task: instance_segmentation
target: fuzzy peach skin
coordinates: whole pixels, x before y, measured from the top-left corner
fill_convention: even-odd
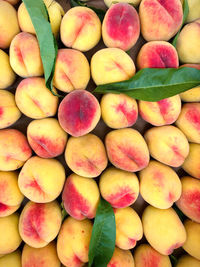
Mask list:
[[[13,129],[2,129],[4,130],[0,130],[0,171],[10,171],[15,170],[23,166],[24,163],[31,157],[32,153],[27,140],[24,134],[23,135],[20,131]]]
[[[16,90],[15,97],[16,103],[21,112],[27,116],[33,119],[40,119],[53,116],[56,114],[58,105],[58,97],[52,94],[48,88],[46,87],[44,78],[36,77],[32,77],[24,79],[20,82]],[[53,93],[56,93],[55,89]]]
[[[78,6],[73,8],[67,11],[67,12],[64,16],[61,23],[60,32],[61,39],[64,45],[81,51],[87,51],[91,49],[97,45],[100,40],[101,36],[101,24],[100,20],[94,11],[89,8],[85,7]]]
[[[92,56],[91,63],[91,74],[93,79],[97,86],[98,85],[122,81],[130,79],[135,73],[135,65],[132,59],[127,53],[122,50],[118,48],[105,48],[98,51]]]
[[[200,181],[191,177],[187,176],[181,178],[182,188],[182,193],[180,198],[176,203],[176,204],[181,211],[189,218],[192,220],[197,221],[195,222],[200,223]]]
[[[20,0],[3,0],[6,1],[12,5],[16,5],[19,1]]]
[[[95,217],[97,208],[100,198],[100,193],[97,184],[95,180],[79,176],[75,174],[72,174],[67,178],[62,195],[62,198],[65,209],[69,215],[76,219],[77,220],[82,220],[86,218],[87,218],[91,219]]]
[[[130,128],[121,129],[112,131],[107,134],[105,139],[105,143],[108,157],[111,163],[116,167],[123,170],[131,172],[136,172],[148,166],[149,160],[149,151],[146,143],[144,139],[140,133],[136,130]]]
[[[184,227],[181,221],[175,211],[171,208],[163,210],[155,208],[149,205],[145,210],[142,216],[142,220],[143,224],[144,234],[147,240],[152,247],[160,253],[164,255],[170,255],[176,249],[182,246],[186,240],[186,232]]]
[[[200,50],[198,49],[200,41],[200,19],[198,19],[184,26],[179,35],[177,40],[177,44],[176,48],[179,56],[180,61],[183,63],[189,63],[200,64]]]
[[[182,166],[183,169],[190,175],[196,178],[200,179],[200,156],[199,158],[200,152],[200,144],[195,144],[191,143],[190,146],[190,151],[188,156]]]
[[[100,119],[101,115],[101,111],[99,103],[95,96],[93,96],[90,92],[83,90],[76,90],[71,92],[64,98],[60,104],[58,111],[58,119],[61,126],[66,132],[75,137],[78,137],[86,134],[92,131],[96,126]]]
[[[0,48],[5,49],[9,47],[12,40],[14,36],[20,32],[17,16],[17,13],[13,6],[7,2],[1,0],[0,3],[0,30],[1,28],[0,37]]]
[[[68,217],[64,222],[62,225],[60,232],[58,236],[57,245],[57,250],[58,256],[63,265],[69,267],[81,267],[85,265],[83,264],[88,262],[89,245],[92,232],[92,224],[90,220],[86,219],[82,221],[75,220],[74,218],[70,217]]]
[[[149,165],[144,169],[140,173],[140,192],[144,200],[151,205],[157,208],[162,209],[167,209],[171,207],[175,201],[176,201],[180,198],[182,190],[181,182],[178,176],[174,170],[167,166],[159,162],[155,161],[150,161]]]
[[[81,176],[91,178],[99,176],[101,173],[106,167],[108,163],[106,152],[105,148],[103,143],[99,137],[93,134],[88,134],[83,136],[77,137],[70,137],[66,147],[65,155],[65,159],[68,166],[72,171]]]
[[[169,43],[165,41],[152,41],[145,43],[140,50],[137,57],[137,65],[139,69],[148,68],[177,68],[179,65],[179,61],[177,52],[174,46]]]
[[[131,4],[135,6],[138,6],[141,1],[142,0],[118,0],[117,3],[127,3]],[[107,7],[109,7],[113,4],[115,3],[112,3],[116,1],[110,0],[104,0],[104,4],[105,3]]]
[[[50,242],[56,238],[60,229],[62,220],[61,210],[59,204],[55,201],[48,203],[36,203],[29,201],[25,206],[21,213],[19,221],[19,232],[21,237],[25,243],[32,247],[36,248],[40,248],[44,247],[50,243]]]
[[[90,79],[90,67],[87,59],[83,53],[77,50],[73,49],[60,49],[59,48],[55,66],[54,79],[54,86],[58,89],[64,92],[68,92],[79,89],[85,89]]]
[[[136,267],[172,267],[169,257],[165,255],[160,254],[159,252],[155,250],[148,244],[140,244],[142,245],[138,246],[134,252],[134,256],[135,264]]]
[[[199,18],[200,18],[200,0],[188,0],[189,12],[189,14],[188,14],[186,22],[189,23],[187,22],[191,22]]]
[[[111,167],[104,171],[100,178],[99,182],[99,186],[102,197],[112,205],[112,207],[117,208],[123,208],[127,207],[131,205],[137,200],[139,193],[139,182],[137,177],[134,173],[128,172],[112,167]]]
[[[0,70],[1,68],[0,77],[0,89],[4,89],[12,85],[15,80],[16,76],[12,69],[10,65],[9,58],[9,57],[4,51],[0,49]]]
[[[67,139],[67,134],[61,127],[58,121],[54,118],[44,118],[46,119],[37,120],[33,120],[28,126],[27,131],[27,135],[28,141],[31,147],[37,155],[43,158],[53,158],[58,156],[62,154],[64,151],[66,145]]]
[[[6,255],[0,258],[0,266],[3,267],[22,267],[21,262],[21,252],[18,250],[14,252]]]
[[[46,246],[42,248],[35,248],[28,246],[30,245],[25,244],[23,248],[22,255],[22,267],[29,267],[33,266],[42,267],[60,267],[61,265],[57,255],[56,244],[55,242],[51,242]]]
[[[186,241],[183,246],[183,248],[188,254],[192,256],[198,260],[200,260],[200,224],[192,221],[193,220],[187,220],[184,222],[185,230],[186,228],[187,237]]]
[[[13,124],[21,117],[21,113],[16,105],[14,95],[10,92],[6,90],[0,90],[0,129],[6,128],[12,125]]]
[[[179,115],[181,111],[181,100],[179,95],[178,95],[168,98],[155,102],[142,101],[141,99],[139,102],[139,113],[142,118],[146,121],[155,126],[161,126],[168,125],[173,123],[177,120]]]
[[[189,255],[185,255],[181,256],[178,260],[177,265],[176,263],[176,267],[199,267],[200,265],[200,261],[194,258]]]
[[[19,215],[16,213],[15,213],[8,216],[0,218],[0,237],[1,235],[0,242],[0,254],[8,254],[15,251],[19,246],[22,240],[21,239],[18,228],[19,220]]]
[[[173,126],[169,125],[171,126],[166,126],[154,127],[150,129],[146,132],[144,136],[148,146],[151,156],[155,159],[167,165],[174,167],[178,167],[182,165],[189,153],[189,144],[186,137],[177,127]]]
[[[142,223],[139,216],[138,215],[132,208],[128,207],[124,208],[114,210],[115,215],[116,227],[116,246],[122,249],[126,250],[131,249],[135,247],[138,240],[139,241],[143,236],[143,230]]]
[[[63,188],[65,180],[65,171],[63,166],[58,160],[54,159],[45,159],[34,156],[27,161],[20,172],[18,181],[19,187],[21,191],[26,197],[32,201],[39,203],[46,203],[55,200],[60,194]]]
[[[116,247],[114,251],[114,253],[110,261],[107,266],[108,267],[123,267],[121,266],[135,267],[134,260],[134,259],[131,252],[128,250],[123,250],[121,249]]]
[[[24,197],[20,191],[18,185],[18,173],[16,172],[4,172],[0,171],[0,217],[4,217],[9,215],[15,212],[20,206],[24,198]]]
[[[117,129],[129,127],[133,126],[137,120],[138,116],[138,108],[136,100],[124,94],[113,94],[109,93],[104,95],[103,96],[101,100],[101,107],[102,117],[104,121],[110,128]]]

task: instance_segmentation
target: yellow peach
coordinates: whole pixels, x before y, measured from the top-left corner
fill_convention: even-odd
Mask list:
[[[107,266],[108,267],[123,267],[121,266],[135,267],[134,260],[134,259],[130,251],[128,250],[123,250],[116,247],[114,251],[114,253],[110,261]]]
[[[182,166],[183,169],[190,175],[196,178],[200,179],[200,157],[199,159],[200,151],[200,144],[195,144],[191,143],[190,145],[190,149],[188,157],[187,157]]]
[[[187,0],[188,2],[189,10],[189,14],[188,14],[186,22],[189,23],[187,22],[191,22],[199,18],[200,18],[200,0]]]
[[[189,255],[185,255],[181,256],[178,260],[178,261],[176,265],[176,267],[200,267],[200,261],[194,258]]]
[[[21,252],[18,250],[14,252],[6,255],[0,258],[0,267],[22,267],[21,262]]]
[[[0,49],[0,70],[1,68],[0,77],[0,89],[4,89],[12,85],[15,80],[16,76],[12,69],[10,65],[9,58],[9,57],[4,51]]]

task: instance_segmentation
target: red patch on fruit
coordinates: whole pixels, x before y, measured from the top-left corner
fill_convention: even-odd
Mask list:
[[[4,212],[10,208],[6,205],[0,202],[0,213],[3,212]]]
[[[15,46],[14,49],[15,54],[16,52],[16,57],[17,57],[20,63],[24,65],[23,55],[21,49],[19,47]]]
[[[174,200],[174,194],[170,192],[169,193],[167,197],[167,199],[169,202],[173,202]]]
[[[163,187],[164,187],[164,183],[163,179],[164,181],[164,176],[162,172],[160,171],[156,171],[153,176],[154,181],[155,179],[156,185],[156,186]]]
[[[173,245],[166,251],[167,256],[168,255],[172,254],[174,250],[182,246],[184,244],[182,243],[177,243]]]
[[[171,148],[173,151],[176,157],[180,160],[184,160],[184,158],[182,154],[180,152],[179,147],[175,146],[177,145],[172,145],[174,146],[171,146]]]
[[[116,111],[122,113],[123,113],[123,116],[124,114],[126,120],[127,120],[128,125],[126,126],[131,126],[136,122],[138,113],[137,112],[134,108],[128,108],[128,106],[126,100],[124,100],[124,101],[117,105],[116,107]]]
[[[196,217],[200,218],[200,191],[196,190],[193,191],[183,192],[179,203],[181,203],[181,206],[183,206],[188,209],[187,210],[195,215],[195,217]]]
[[[112,207],[117,208],[123,208],[131,205],[134,201],[136,197],[134,191],[133,193],[131,188],[127,186],[127,187],[120,188],[119,192],[118,192],[114,194],[110,194],[106,199],[112,206]]]
[[[79,256],[75,255],[73,257],[73,261],[74,265],[72,266],[82,266],[83,263],[82,262],[78,257]]]
[[[3,109],[3,107],[0,107],[0,118],[1,118],[4,112]]]
[[[195,107],[190,108],[186,113],[185,116],[189,123],[190,122],[199,132],[200,130],[200,108],[198,109]]]
[[[153,252],[149,252],[148,254],[144,255],[141,257],[142,261],[142,267],[163,267],[158,265],[160,265],[160,260],[161,260],[159,256],[158,257],[157,253]]]

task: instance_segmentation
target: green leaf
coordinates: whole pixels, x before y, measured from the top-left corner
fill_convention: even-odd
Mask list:
[[[154,68],[149,68],[143,69],[136,73],[133,77],[128,80],[120,82],[101,85],[97,86],[94,92],[97,93],[113,93],[118,94],[123,93],[133,98],[141,100],[150,101],[157,101],[173,96],[197,86],[200,84],[200,70],[186,67],[182,67],[177,69],[173,68],[158,69]]]
[[[113,209],[109,203],[103,199],[101,199],[100,203],[99,203],[94,223],[92,233],[89,250],[89,267],[93,266],[94,267],[107,267],[107,265],[111,259],[115,248],[116,232],[115,216],[114,213]]]
[[[45,80],[47,88],[55,95],[57,95],[53,91],[53,78],[57,53],[58,50],[57,43],[52,32],[47,9],[43,1],[44,0],[23,0],[23,1],[30,16],[32,22],[35,29],[37,38],[39,43],[40,50],[44,71]]]
[[[170,262],[171,260],[172,267],[175,267],[176,266],[178,261],[176,257],[172,254],[168,257],[170,257]],[[188,265],[188,267],[189,267],[189,266]]]
[[[177,41],[178,38],[181,31],[181,29],[183,26],[184,25],[189,13],[189,8],[188,1],[186,0],[184,0],[183,5],[183,21],[180,29],[174,38],[172,42],[172,44],[175,48],[176,47]]]

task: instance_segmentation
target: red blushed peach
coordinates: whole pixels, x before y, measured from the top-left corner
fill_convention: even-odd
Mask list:
[[[67,134],[61,127],[56,119],[52,118],[45,118],[47,119],[36,120],[32,121],[28,126],[27,131],[27,136],[29,144],[37,155],[43,158],[53,158],[58,156],[62,154],[64,151],[66,145],[67,139]]]
[[[12,5],[16,5],[19,1],[20,0],[4,0],[6,1]]]
[[[61,126],[65,131],[71,135],[76,137],[84,135],[88,133],[94,129],[100,119],[101,113],[100,106],[98,101],[90,92],[82,90],[75,90],[68,94],[62,101],[59,107],[58,112],[58,116],[59,122]]]
[[[183,12],[182,5],[180,0],[157,0],[159,1],[151,0],[142,0],[139,9],[139,13],[141,25],[141,32],[144,38],[148,41],[167,41],[173,37],[177,33],[181,26],[183,18]]]
[[[137,200],[139,193],[139,182],[137,176],[133,173],[128,172],[124,171],[111,167],[106,170],[100,177],[99,186],[102,197],[106,200],[115,208],[123,208],[127,207],[131,205]]]
[[[100,196],[99,190],[96,182],[92,179],[85,178],[77,175],[75,174],[71,174],[67,179],[64,188],[62,196],[64,206],[68,214],[74,218],[78,220],[82,220],[86,218],[87,218],[91,219],[95,217],[97,208],[99,202]]]
[[[62,217],[60,208],[57,202],[53,202],[42,204],[40,203],[28,202],[24,208],[20,216],[19,225],[19,232],[21,237],[25,243],[32,247],[36,248],[40,248],[44,247],[56,238],[61,227]]]
[[[200,156],[199,158],[200,152],[200,144],[195,144],[191,143],[190,145],[189,154],[185,161],[184,162],[182,166],[183,169],[190,175],[196,178],[200,179]]]
[[[114,166],[118,168],[126,171],[135,172],[147,167],[149,160],[149,153],[147,145],[141,134],[136,130],[129,128],[124,129],[116,130],[110,132],[106,135],[105,142],[106,147],[109,160]]]
[[[79,137],[71,137],[68,142],[66,148],[65,155],[65,159],[67,164],[72,171],[79,175],[90,178],[96,177],[100,175],[102,171],[106,168],[108,162],[105,148],[103,143],[100,138],[95,135],[91,134],[89,134]]]
[[[0,130],[0,168],[1,171],[10,171],[15,170],[19,168],[31,157],[32,153],[26,138],[20,131],[13,129],[3,129],[5,130]]]
[[[123,267],[121,266],[135,267],[134,260],[134,259],[130,251],[128,250],[123,250],[116,247],[114,251],[114,253],[110,261],[107,266],[108,267]]]
[[[152,41],[143,45],[137,56],[137,65],[139,69],[148,68],[177,68],[179,65],[179,61],[177,52],[174,46],[167,42],[163,41]]]
[[[150,129],[144,134],[151,156],[162,163],[174,167],[178,167],[182,165],[189,153],[189,144],[186,137],[177,127],[171,126],[162,126],[158,127],[154,127]]]
[[[116,4],[111,6],[106,13],[106,14],[103,21],[102,28],[102,34],[103,40],[106,46],[109,47],[114,47],[119,48],[126,51],[133,47],[137,41],[139,37],[140,31],[140,23],[138,14],[134,7],[127,3],[118,3]]]
[[[139,112],[141,117],[146,121],[155,126],[161,126],[170,124],[174,123],[177,119],[181,111],[181,100],[179,95],[177,95],[172,97],[155,102],[141,101],[139,101]]]

